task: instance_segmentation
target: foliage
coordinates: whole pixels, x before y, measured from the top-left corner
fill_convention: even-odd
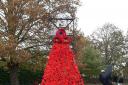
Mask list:
[[[22,63],[20,67],[28,70],[32,70],[36,72],[38,70],[43,72],[47,61],[47,54],[49,54],[45,51],[41,51],[37,50],[39,51],[33,50],[35,51],[30,53],[32,54],[31,60],[29,60],[26,62]]]
[[[76,56],[77,54],[76,59],[78,64],[81,72],[84,76],[85,77],[87,78],[84,80],[88,80],[87,79],[99,74],[99,73],[101,69],[100,65],[101,63],[100,52],[92,46],[91,42],[89,41],[90,40],[82,36],[80,36],[78,41],[77,44],[77,51]]]
[[[39,82],[40,84],[42,76],[42,72],[40,71],[33,72],[32,70],[20,69],[19,73],[19,77],[20,83],[22,85],[34,85],[32,84],[36,81],[35,80]],[[9,71],[2,68],[0,68],[0,84],[3,85],[10,85],[9,75]]]
[[[1,12],[0,21],[1,22],[0,25],[0,47],[1,47],[0,51],[0,55],[2,59],[8,62],[13,61],[11,62],[20,63],[24,62],[29,59],[30,59],[30,54],[25,50],[29,49],[29,50],[33,48],[34,49],[36,48],[45,50],[49,44],[48,41],[49,41],[48,34],[49,31],[51,26],[48,21],[50,17],[55,17],[63,13],[66,15],[67,12],[70,16],[74,16],[76,15],[72,15],[75,13],[77,5],[78,5],[79,1],[66,0],[61,2],[60,0],[51,0],[53,1],[45,0],[46,1],[38,0],[7,0],[4,1],[0,1],[0,14]],[[22,55],[23,54],[25,55]]]
[[[79,0],[0,0],[0,61],[2,61],[6,63],[5,65],[9,68],[11,76],[11,84],[14,85],[19,85],[19,84],[16,72],[18,71],[20,65],[29,61],[29,62],[33,62],[33,57],[34,56],[30,53],[35,50],[44,51],[48,49],[49,49],[49,45],[51,40],[49,38],[49,31],[52,30],[53,30],[53,26],[50,22],[49,24],[49,18],[56,17],[62,17],[60,18],[67,17],[71,17],[75,18],[75,14],[77,7],[79,4]],[[34,62],[40,62],[41,64],[39,57]],[[15,78],[13,77],[14,75],[15,77]]]
[[[3,69],[4,68],[0,68],[0,85],[9,85],[10,80],[9,82],[10,79],[9,78],[9,72],[8,71]]]
[[[101,55],[103,59],[102,61],[103,65],[107,65],[112,64],[114,68],[113,69],[113,70],[118,72],[119,74],[118,70],[121,71],[121,69],[124,65],[122,64],[126,62],[125,59],[126,59],[125,54],[125,47],[124,36],[122,32],[119,28],[112,24],[106,23],[108,24],[106,24],[102,27],[100,28],[92,34],[91,39],[95,48],[99,49],[101,53]]]
[[[96,49],[95,49],[89,45],[85,48],[85,53],[84,54],[85,56],[83,60],[85,61],[82,63],[86,63],[87,65],[87,67],[86,68],[90,70],[91,70],[92,75],[97,75],[99,72],[101,68],[100,66],[101,64],[100,54],[98,50]]]

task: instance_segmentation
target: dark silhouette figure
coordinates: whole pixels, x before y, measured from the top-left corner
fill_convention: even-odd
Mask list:
[[[103,72],[99,75],[99,79],[102,84],[105,85],[112,85],[111,79],[112,69],[112,65],[109,65],[104,72]]]

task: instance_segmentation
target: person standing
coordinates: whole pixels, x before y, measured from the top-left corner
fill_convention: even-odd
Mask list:
[[[112,71],[112,65],[108,65],[105,71],[103,69],[102,71],[100,75],[99,74],[99,79],[102,84],[105,85],[112,85],[111,77]]]

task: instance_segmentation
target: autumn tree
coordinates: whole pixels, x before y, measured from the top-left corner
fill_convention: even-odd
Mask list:
[[[77,40],[76,45],[76,60],[78,64],[82,74],[84,75],[82,76],[86,76],[86,81],[88,77],[89,78],[90,78],[94,76],[99,74],[101,67],[100,68],[101,64],[100,66],[101,62],[100,53],[97,48],[96,50],[92,45],[92,42],[88,39],[90,38],[85,37],[82,35],[81,34]]]
[[[66,15],[71,17],[75,17],[75,15],[76,9],[79,4],[79,0],[0,0],[0,60],[3,62],[5,62],[10,72],[10,77],[11,85],[19,85],[18,76],[17,74],[19,66],[24,62],[25,62],[31,59],[32,55],[31,54],[32,51],[37,49],[40,50],[46,50],[48,45],[49,45],[49,34],[48,36],[49,30],[52,30],[52,26],[50,22],[49,24],[49,17],[57,17],[65,14]]]
[[[76,57],[75,58],[78,65],[80,68],[83,64],[82,63],[82,58],[84,57],[83,54],[84,50],[83,50],[85,47],[87,42],[84,36],[82,35],[78,35],[78,36],[76,40],[75,42],[74,40],[75,46],[75,53]]]

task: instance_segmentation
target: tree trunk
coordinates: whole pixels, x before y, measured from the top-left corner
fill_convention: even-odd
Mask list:
[[[14,63],[12,64],[13,63],[9,64],[8,65],[10,73],[10,81],[11,85],[20,85],[19,82],[18,75],[18,71],[19,65]]]

